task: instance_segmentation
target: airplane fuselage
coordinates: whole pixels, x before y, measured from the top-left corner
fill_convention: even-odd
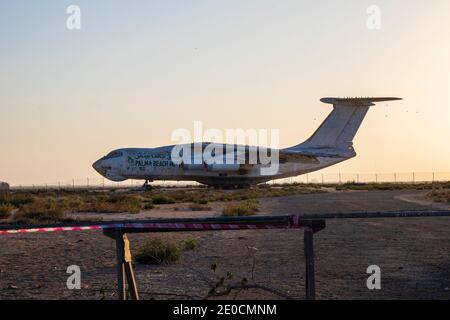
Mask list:
[[[242,187],[277,179],[301,175],[327,167],[350,158],[333,155],[322,155],[287,153],[283,150],[278,150],[279,154],[275,171],[269,174],[262,174],[263,170],[273,164],[248,163],[248,158],[243,160],[239,163],[236,159],[231,163],[226,163],[226,159],[221,163],[208,164],[203,161],[177,164],[172,159],[172,150],[174,146],[166,146],[157,148],[126,148],[116,150],[95,162],[93,166],[100,174],[113,181],[122,181],[130,179],[153,181],[157,180],[194,181],[212,186],[225,187]],[[193,152],[193,158],[201,158],[201,154],[197,155]]]

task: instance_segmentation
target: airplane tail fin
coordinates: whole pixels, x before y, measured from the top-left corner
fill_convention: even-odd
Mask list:
[[[352,149],[353,144],[353,140],[369,108],[377,102],[400,100],[399,98],[384,97],[386,98],[324,98],[320,101],[333,105],[333,110],[311,137],[303,143],[290,149],[291,150],[309,148],[327,148],[343,150],[347,150]]]

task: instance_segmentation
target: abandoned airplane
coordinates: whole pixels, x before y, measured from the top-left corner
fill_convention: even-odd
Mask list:
[[[311,137],[301,144],[283,149],[278,149],[240,145],[209,143],[195,143],[174,145],[155,148],[126,148],[115,150],[95,162],[92,167],[103,176],[110,180],[118,182],[130,179],[138,179],[145,180],[145,185],[150,181],[162,180],[183,181],[195,181],[210,186],[228,188],[240,188],[272,180],[300,175],[319,170],[352,158],[356,156],[352,141],[370,107],[377,102],[400,100],[400,98],[322,98],[322,102],[333,105],[333,110]]]

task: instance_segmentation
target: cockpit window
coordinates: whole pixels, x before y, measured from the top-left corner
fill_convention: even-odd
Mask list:
[[[123,155],[122,152],[118,151],[113,151],[106,156],[105,157],[106,159],[113,158],[121,157]]]

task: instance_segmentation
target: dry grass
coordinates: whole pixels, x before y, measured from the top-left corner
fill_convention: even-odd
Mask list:
[[[255,201],[260,198],[277,197],[324,192],[321,185],[294,184],[274,186],[263,185],[241,190],[219,190],[203,188],[181,189],[173,188],[157,189],[140,193],[129,191],[125,192],[103,191],[87,191],[65,190],[19,192],[10,192],[7,201],[2,201],[0,217],[10,217],[12,209],[17,208],[17,213],[13,215],[17,220],[26,222],[59,221],[66,219],[64,213],[69,212],[138,213],[143,209],[147,210],[156,209],[154,205],[164,205],[176,203],[190,203],[188,209],[194,211],[206,211],[211,209],[208,203],[219,201],[228,202],[245,202],[236,204],[227,205],[223,210],[223,216],[252,215],[259,211],[259,206]],[[360,184],[356,183],[348,183],[340,185],[331,185],[338,190],[387,190],[410,189],[432,190],[428,197],[438,202],[448,202],[448,189],[450,189],[450,183],[417,183],[413,184],[377,183]]]
[[[78,196],[68,196],[70,197],[66,197],[62,198],[62,206],[69,212],[81,212],[85,211],[89,208],[88,204],[82,197]]]
[[[346,183],[334,186],[336,190],[340,191],[351,190],[365,190],[369,191],[378,190],[429,190],[438,187],[446,188],[450,188],[450,183],[437,183],[439,182],[431,183],[359,183],[353,182],[351,183]]]
[[[297,184],[271,186],[266,184],[253,187],[249,189],[237,190],[218,190],[203,188],[182,189],[172,188],[156,188],[150,191],[139,193],[129,191],[125,192],[103,191],[61,190],[21,192],[11,192],[7,201],[1,203],[8,203],[17,208],[22,212],[21,207],[27,207],[26,211],[30,211],[30,206],[40,199],[51,199],[57,203],[58,208],[62,208],[63,212],[85,212],[120,213],[124,212],[137,213],[142,209],[148,210],[153,209],[155,205],[163,205],[177,203],[191,203],[189,209],[195,211],[202,211],[209,210],[208,203],[220,201],[229,202],[245,201],[263,198],[289,196],[294,195],[327,192],[322,189],[322,185],[314,184]],[[369,183],[365,184],[355,183],[347,183],[340,185],[323,185],[329,187],[333,187],[337,190],[389,190],[412,189],[428,190],[441,188],[450,189],[450,183],[417,183],[413,184],[399,183]],[[443,201],[442,197],[436,195],[439,201]]]
[[[427,194],[427,198],[430,199],[435,202],[442,203],[450,203],[450,189],[446,189],[440,188],[438,189],[434,189],[430,192]]]
[[[197,246],[197,242],[195,238],[189,237],[183,241],[183,246],[184,250],[194,250]]]
[[[128,194],[122,194],[116,195],[99,197],[95,199],[91,206],[88,210],[95,212],[110,213],[119,213],[124,212],[135,213],[139,213],[142,207],[143,198],[137,196]]]
[[[22,205],[19,209],[15,214],[13,219],[15,223],[23,224],[46,223],[59,223],[57,222],[72,220],[65,217],[64,211],[64,207],[59,203],[53,199],[49,198],[43,199],[36,198],[33,202],[25,205]]]
[[[33,202],[35,198],[32,194],[28,193],[13,193],[10,197],[9,203],[16,207],[18,207],[22,205],[28,204]]]
[[[189,209],[192,211],[207,211],[211,210],[211,206],[209,206],[204,204],[200,204],[194,203],[189,205]]]
[[[154,264],[169,263],[174,262],[180,259],[181,255],[180,249],[175,242],[171,241],[164,241],[160,238],[156,238],[146,242],[137,252],[135,256],[136,261],[141,264]]]
[[[296,184],[294,185],[276,187],[264,186],[256,186],[250,189],[230,190],[218,190],[199,188],[187,190],[183,190],[171,189],[162,191],[151,191],[145,193],[145,197],[149,197],[153,199],[153,204],[189,203],[206,204],[210,202],[223,201],[237,201],[270,197],[288,196],[291,195],[316,193],[327,192],[320,189],[322,187],[317,185],[312,186],[301,184]]]
[[[3,201],[2,215],[10,217],[10,208],[18,208],[14,217],[14,222],[27,223],[59,222],[67,220],[65,213],[88,212],[111,213],[138,213],[143,209],[147,210],[156,209],[155,205],[163,205],[177,203],[191,203],[188,208],[193,211],[207,211],[212,209],[207,203],[218,201],[242,201],[268,197],[276,197],[297,194],[323,192],[318,188],[300,185],[296,185],[272,188],[265,186],[255,187],[251,189],[239,190],[218,190],[199,188],[185,190],[175,189],[156,189],[151,191],[139,193],[128,191],[124,192],[104,191],[68,190],[54,190],[46,191],[42,190],[32,191],[21,191],[11,192],[7,202]],[[252,214],[246,211],[255,212],[254,205],[235,205],[225,211],[225,214]],[[239,207],[246,207],[240,210]]]
[[[259,204],[257,201],[244,201],[246,202],[235,204],[231,204],[227,205],[223,208],[222,215],[231,217],[232,216],[250,216],[255,214],[260,211]]]
[[[64,213],[75,212],[87,212],[85,211],[108,213],[120,213],[125,212],[134,213],[138,213],[145,204],[150,200],[134,194],[124,193],[117,194],[115,193],[109,194],[92,192],[92,193],[83,192],[75,193],[53,191],[47,192],[40,191],[27,193],[23,192],[16,193],[11,195],[9,203],[3,203],[2,210],[4,211],[3,216],[10,217],[11,208],[19,208],[13,217],[13,222],[26,224],[41,223],[54,223],[74,220],[66,217]]]
[[[106,200],[99,200],[93,204],[89,211],[103,213],[123,213],[127,212],[132,213],[139,213],[141,209],[140,205],[132,203],[113,203]]]

